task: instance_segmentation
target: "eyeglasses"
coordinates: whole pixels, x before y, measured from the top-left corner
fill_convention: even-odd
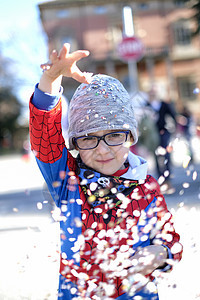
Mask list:
[[[84,150],[88,150],[96,148],[101,140],[102,140],[109,146],[116,146],[121,145],[127,141],[127,138],[130,132],[131,131],[119,131],[115,132],[111,132],[99,137],[100,136],[95,136],[91,135],[74,138],[73,139],[74,142],[79,149]]]

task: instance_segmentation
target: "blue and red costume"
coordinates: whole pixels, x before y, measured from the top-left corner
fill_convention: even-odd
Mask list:
[[[167,248],[169,258],[180,260],[182,251],[171,254],[172,245],[179,243],[179,235],[175,232],[172,221],[163,196],[161,195],[158,183],[152,176],[147,175],[144,180],[128,179],[117,173],[109,177],[86,167],[73,157],[66,147],[61,128],[61,100],[50,110],[45,110],[43,106],[36,107],[33,97],[30,103],[30,141],[39,167],[42,173],[57,207],[60,208],[61,249],[60,276],[58,299],[62,300],[78,298],[81,292],[85,291],[85,296],[89,299],[105,299],[105,290],[98,290],[102,283],[114,287],[111,297],[115,299],[135,299],[124,290],[123,277],[105,268],[105,263],[116,260],[123,247],[132,254],[138,249],[158,242]],[[158,299],[158,293],[150,292],[143,288],[134,294],[145,299]],[[110,188],[106,188],[100,180],[109,180]],[[165,265],[164,272],[172,267]],[[116,189],[122,198],[116,196]],[[126,203],[124,206],[123,194]],[[165,235],[171,238],[165,239]]]

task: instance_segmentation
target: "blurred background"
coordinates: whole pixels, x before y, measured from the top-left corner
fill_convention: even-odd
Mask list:
[[[174,120],[169,114],[166,119],[166,127],[170,134],[169,146],[166,151],[171,154],[171,178],[172,188],[165,190],[167,204],[175,216],[176,229],[180,233],[185,250],[182,262],[174,268],[173,272],[160,283],[161,300],[167,299],[182,299],[191,300],[200,298],[200,290],[196,271],[199,267],[200,241],[199,229],[200,173],[200,1],[186,0],[157,1],[125,0],[59,0],[55,1],[23,0],[0,1],[0,237],[1,241],[0,256],[0,300],[31,299],[56,299],[59,264],[59,233],[56,210],[30,150],[28,120],[28,104],[35,85],[39,81],[41,74],[40,64],[47,61],[50,52],[54,49],[59,50],[65,42],[71,43],[71,51],[85,49],[90,51],[90,56],[78,63],[81,70],[96,73],[104,73],[118,78],[128,91],[135,105],[135,112],[139,127],[140,142],[131,150],[148,159],[150,172],[159,180],[156,169],[155,152],[147,143],[143,135],[153,125],[144,125],[142,121],[146,105],[149,101],[149,92],[154,90],[157,100],[170,104],[175,116]],[[74,91],[78,84],[73,80],[64,78],[63,82],[64,94],[64,115],[66,115],[69,102]],[[63,129],[66,137],[67,122],[63,120]]]

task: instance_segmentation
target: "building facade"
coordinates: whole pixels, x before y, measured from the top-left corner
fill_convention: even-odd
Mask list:
[[[56,49],[60,49],[63,43],[68,42],[71,44],[71,50],[86,49],[90,51],[90,56],[80,62],[79,67],[83,70],[89,71],[95,73],[104,73],[117,77],[130,91],[130,82],[128,76],[128,64],[120,59],[117,51],[117,47],[123,37],[123,20],[122,11],[125,4],[132,7],[134,28],[135,35],[141,40],[144,46],[144,53],[142,58],[136,63],[137,67],[137,79],[139,91],[148,91],[152,85],[156,85],[162,98],[174,101],[178,110],[184,106],[188,106],[198,123],[200,123],[200,97],[198,91],[200,87],[200,36],[193,37],[192,32],[195,27],[195,23],[193,18],[191,18],[194,13],[183,1],[134,1],[128,0],[124,3],[118,0],[112,0],[108,2],[104,0],[57,0],[40,4],[39,8],[44,29],[47,34],[49,43],[49,51]],[[76,87],[76,83],[72,79],[66,79],[63,84],[66,95],[69,100]]]

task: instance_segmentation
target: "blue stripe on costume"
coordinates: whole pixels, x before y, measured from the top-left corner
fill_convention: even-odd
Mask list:
[[[66,300],[77,299],[78,296],[76,292],[76,286],[74,283],[70,282],[66,283],[65,280],[66,280],[62,275],[60,278],[60,287],[58,295],[58,300]],[[140,291],[135,293],[134,296],[130,296],[126,293],[116,298],[116,300],[159,300],[159,296],[158,296],[157,292],[153,293],[148,291],[149,290],[145,287],[140,290]]]
[[[138,300],[136,299],[145,300],[159,300],[158,294],[156,292],[155,294],[151,292],[151,293],[148,292],[146,288],[144,288],[141,290],[133,296],[129,296],[128,294],[124,294],[117,298],[115,299],[120,300]]]
[[[68,260],[73,259],[76,252],[74,249],[75,243],[78,239],[78,236],[82,233],[82,228],[76,226],[75,222],[81,220],[81,204],[78,200],[80,199],[80,195],[79,191],[78,184],[73,185],[73,189],[71,191],[68,187],[69,183],[69,169],[67,163],[67,150],[68,149],[64,148],[61,158],[52,164],[48,163],[44,163],[36,159],[39,167],[42,173],[47,184],[52,197],[56,204],[61,210],[60,216],[61,220],[60,222],[61,236],[61,251],[66,253]],[[60,171],[64,171],[66,175],[64,178],[60,175]],[[73,231],[69,230],[69,229],[73,228]]]

